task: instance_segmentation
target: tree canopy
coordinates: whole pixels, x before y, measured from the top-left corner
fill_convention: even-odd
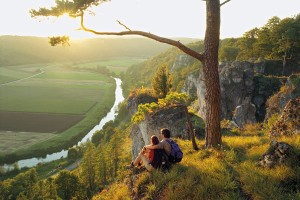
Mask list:
[[[263,27],[259,28],[254,28],[244,33],[242,37],[237,39],[228,40],[224,42],[221,42],[220,55],[220,60],[245,60],[262,58],[269,59],[281,59],[279,60],[289,59],[300,60],[300,13],[299,15],[292,17],[281,19],[275,16],[269,19],[267,23]]]
[[[81,16],[83,11],[85,11],[94,6],[98,6],[101,3],[109,1],[110,0],[75,0],[71,1],[67,0],[56,0],[56,6],[49,8],[41,8],[38,10],[33,10],[35,9],[30,10],[30,13],[32,17],[43,16],[49,17],[50,16],[54,16],[58,17],[67,14],[71,17],[77,17]]]
[[[156,74],[152,80],[152,87],[156,94],[158,98],[162,98],[166,97],[166,96],[170,90],[172,86],[171,83],[171,78],[166,65],[163,65],[159,66],[156,72]]]

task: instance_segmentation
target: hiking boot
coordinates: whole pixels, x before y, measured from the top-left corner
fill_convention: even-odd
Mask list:
[[[135,167],[132,161],[131,164],[126,166],[126,169],[131,169]]]

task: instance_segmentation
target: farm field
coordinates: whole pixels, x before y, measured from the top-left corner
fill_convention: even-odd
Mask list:
[[[49,133],[26,132],[15,132],[13,133],[8,131],[4,132],[5,131],[0,131],[0,141],[1,139],[0,148],[0,152],[7,153],[13,152],[17,150],[18,149],[23,149],[29,147],[30,145],[39,143],[47,140],[51,138],[55,137],[55,134]]]
[[[1,117],[0,125],[1,129],[8,131],[19,132],[17,131],[24,132],[31,132],[52,133],[59,133],[63,131],[82,120],[84,117],[84,115],[57,114],[45,113],[40,113],[18,112],[10,112],[0,111],[0,119]],[[1,138],[4,139],[6,138]]]
[[[128,67],[132,66],[132,65],[140,63],[146,60],[146,58],[139,58],[125,57],[121,57],[119,58],[104,60],[94,61],[78,63],[73,63],[72,67],[73,66],[78,68],[82,68],[95,69],[98,67],[106,67],[111,71],[117,73],[115,74],[119,74],[126,71]]]
[[[1,143],[0,150],[0,159],[13,153],[13,155],[22,156],[55,148],[71,141],[75,143],[93,127],[109,110],[114,102],[114,98],[115,82],[112,78],[93,71],[75,67],[69,63],[48,63],[46,64],[21,65],[1,67],[0,86],[0,137]],[[116,73],[115,68],[108,68]],[[21,139],[15,140],[16,136]]]

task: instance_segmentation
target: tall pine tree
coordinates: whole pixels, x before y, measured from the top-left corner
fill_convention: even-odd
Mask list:
[[[155,93],[158,98],[165,98],[168,93],[170,90],[172,86],[171,83],[171,78],[166,65],[163,65],[159,66],[154,77],[152,81],[152,87]]]

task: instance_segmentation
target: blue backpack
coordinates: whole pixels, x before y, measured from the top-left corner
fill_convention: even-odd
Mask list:
[[[183,157],[183,153],[180,148],[178,144],[175,141],[166,139],[166,141],[170,144],[171,148],[171,152],[169,157],[169,161],[173,163],[176,163],[181,161]]]

